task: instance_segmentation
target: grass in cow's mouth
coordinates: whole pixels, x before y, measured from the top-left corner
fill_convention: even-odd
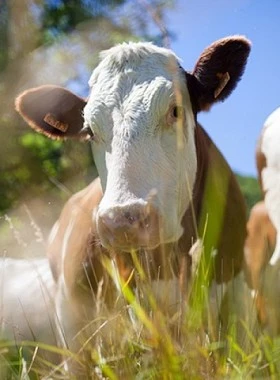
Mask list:
[[[87,367],[89,379],[180,379],[263,378],[277,378],[280,371],[278,360],[280,345],[280,339],[272,339],[265,333],[258,331],[254,311],[255,307],[240,275],[236,279],[223,300],[220,314],[207,298],[209,269],[202,262],[195,270],[200,273],[192,284],[185,310],[177,311],[167,317],[156,302],[154,291],[148,283],[138,261],[138,256],[132,254],[135,266],[138,271],[138,295],[134,293],[129,286],[129,281],[119,283],[124,305],[116,314],[104,319],[93,321],[98,326],[90,338],[83,344],[83,349],[87,354],[87,361],[81,355],[72,353],[66,349],[46,345],[39,342],[19,342],[17,346],[12,342],[4,341],[0,343],[0,367],[1,379],[68,379],[70,375],[65,372],[63,365],[55,365],[45,358],[45,354],[62,354],[66,360],[73,360]],[[113,269],[108,259],[103,263],[113,278]],[[241,304],[246,306],[246,310],[240,310]],[[219,316],[219,324],[215,323]]]

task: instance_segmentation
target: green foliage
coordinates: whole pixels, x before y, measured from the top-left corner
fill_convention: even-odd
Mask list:
[[[0,181],[0,185],[2,192],[0,199],[0,210],[6,210],[21,199],[38,195],[44,190],[50,189],[51,185],[50,178],[54,177],[59,178],[65,169],[62,157],[63,151],[63,143],[56,141],[52,141],[41,135],[30,132],[22,134],[17,140],[12,140],[8,147],[3,146],[3,157],[7,157],[7,153],[10,154],[8,159],[0,162],[0,168],[1,172]],[[2,123],[3,129],[9,129],[9,124]]]
[[[51,140],[42,135],[36,134],[32,132],[28,132],[20,138],[20,144],[27,150],[34,160],[38,160],[41,161],[42,171],[48,176],[57,176],[62,168],[61,155],[62,157],[62,141],[57,141]]]
[[[43,43],[49,44],[55,41],[59,37],[72,31],[79,24],[90,19],[105,16],[108,7],[120,5],[127,0],[84,0],[80,1],[72,0],[57,0],[55,1],[48,1],[44,3],[42,15]]]
[[[248,213],[250,211],[253,206],[254,205],[263,198],[262,197],[262,196],[260,188],[258,181],[255,177],[248,176],[244,176],[237,174],[236,176],[240,186],[241,190],[244,195],[246,201]]]

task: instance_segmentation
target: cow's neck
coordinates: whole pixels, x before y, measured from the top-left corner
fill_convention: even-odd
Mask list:
[[[197,125],[195,131],[195,140],[197,156],[197,172],[192,197],[192,202],[185,213],[182,220],[182,224],[184,232],[178,243],[179,253],[184,255],[188,253],[190,249],[197,240],[199,236],[198,227],[202,205],[205,185],[205,181],[207,176],[209,165],[209,150],[213,148],[214,145],[209,137],[200,125]]]

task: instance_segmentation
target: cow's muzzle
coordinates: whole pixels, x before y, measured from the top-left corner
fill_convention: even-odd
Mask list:
[[[155,208],[149,204],[145,205],[136,203],[132,205],[117,206],[101,210],[97,213],[97,227],[100,240],[102,245],[107,248],[121,249],[122,250],[129,251],[133,249],[148,248],[152,249],[159,245],[160,241],[160,219],[159,214]]]

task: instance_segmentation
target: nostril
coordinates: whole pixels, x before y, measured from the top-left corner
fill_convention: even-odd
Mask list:
[[[125,211],[123,214],[124,218],[130,223],[128,224],[134,224],[138,219],[138,217],[137,216],[132,214],[128,211]]]
[[[147,216],[143,218],[142,223],[142,228],[144,228],[148,229],[150,227],[151,223],[151,217],[152,216],[148,215]]]
[[[114,213],[113,211],[108,211],[110,212],[103,212],[99,214],[98,223],[99,227],[107,233],[115,233],[115,230],[122,224],[119,216]]]
[[[108,210],[105,212],[99,213],[99,222],[104,225],[105,228],[114,231],[124,229],[135,229],[139,228],[143,230],[147,230],[155,227],[156,228],[158,220],[157,213],[153,208],[133,207],[123,209],[120,207],[115,210]]]

